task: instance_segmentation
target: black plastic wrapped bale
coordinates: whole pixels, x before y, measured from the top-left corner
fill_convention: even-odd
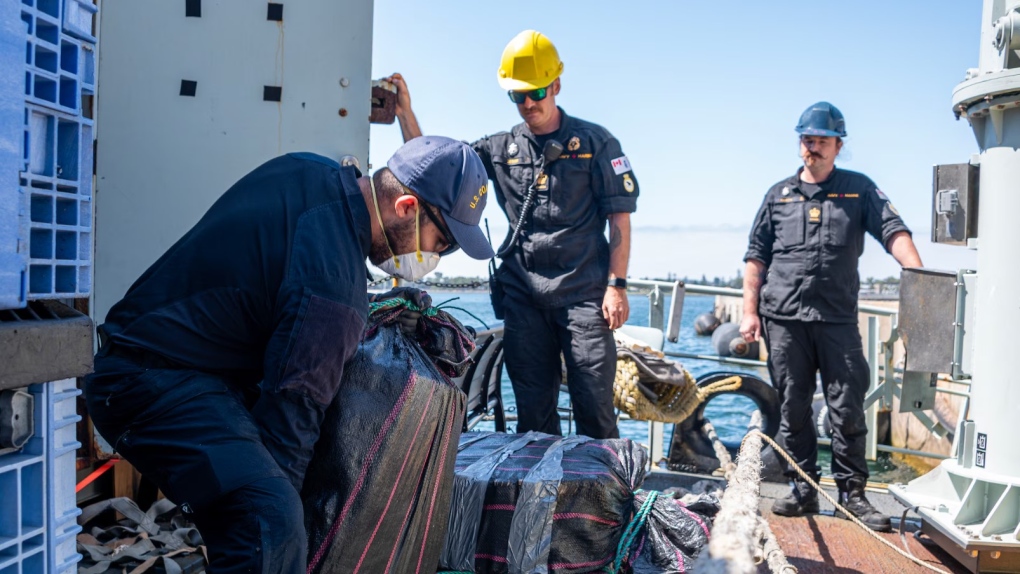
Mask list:
[[[447,537],[440,564],[446,570],[488,573],[546,572],[567,574],[595,571],[614,560],[618,542],[633,513],[634,492],[643,480],[648,456],[642,447],[626,439],[595,440],[576,436],[564,438],[533,432],[528,434],[470,433],[461,436]]]
[[[703,549],[707,547],[713,520],[720,507],[720,502],[716,493],[688,494],[679,489],[671,489],[657,494],[652,502],[643,527],[638,533],[630,547],[628,558],[633,574],[691,573],[694,561]],[[635,497],[635,510],[639,509],[647,502],[650,492],[638,492]]]
[[[402,334],[394,320],[403,308],[401,303],[376,308],[370,316],[365,337],[353,359],[347,364],[337,396],[327,411],[315,453],[307,473],[302,494],[309,541],[309,573],[388,573],[435,572],[445,536],[453,482],[454,463],[464,416],[464,395],[449,379],[464,373],[474,341],[457,321],[442,311],[424,314],[414,340]]]

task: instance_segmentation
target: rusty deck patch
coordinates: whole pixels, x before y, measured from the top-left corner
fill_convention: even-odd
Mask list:
[[[880,543],[850,521],[824,514],[794,518],[773,515],[769,510],[772,500],[763,499],[762,514],[768,521],[791,565],[795,566],[801,574],[869,574],[880,573],[913,574],[932,573],[914,563]],[[970,572],[929,541],[923,543],[908,533],[906,537],[910,549],[914,556],[934,566],[955,574],[964,574]],[[898,532],[879,534],[897,547],[902,548]],[[767,566],[763,565],[758,569],[761,574],[769,572]]]

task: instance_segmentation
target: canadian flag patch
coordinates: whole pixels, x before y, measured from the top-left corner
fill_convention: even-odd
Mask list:
[[[627,172],[631,171],[631,164],[626,156],[622,156],[612,160],[611,163],[612,166],[616,175],[620,175]]]

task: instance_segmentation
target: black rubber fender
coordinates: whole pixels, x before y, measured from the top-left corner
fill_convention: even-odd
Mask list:
[[[697,335],[706,336],[710,336],[720,326],[721,322],[719,318],[712,313],[704,313],[696,317],[694,324],[694,328]]]
[[[733,376],[740,376],[742,380],[741,387],[737,390],[718,393],[712,397],[734,392],[753,401],[763,417],[763,431],[772,439],[777,435],[781,420],[780,397],[777,391],[768,382],[753,374],[726,371],[707,373],[696,380],[698,387],[704,387]],[[707,401],[699,405],[688,419],[674,426],[669,453],[670,466],[683,465],[686,451],[715,459],[714,450],[710,441],[706,438],[701,430],[704,425]],[[734,454],[737,449],[730,446],[729,450]]]
[[[730,356],[741,358],[758,359],[759,355],[759,345],[757,341],[748,343],[741,335],[730,340],[728,348]]]
[[[704,375],[696,380],[699,387],[704,387],[733,376],[740,376],[742,380],[741,387],[736,390],[717,394],[712,397],[730,393],[741,395],[751,399],[756,405],[763,417],[763,430],[769,437],[774,438],[778,432],[781,419],[780,400],[779,394],[774,387],[759,377],[752,374],[733,372],[715,372]],[[704,412],[708,400],[697,407],[691,417],[695,422],[695,426],[700,428],[705,421]]]

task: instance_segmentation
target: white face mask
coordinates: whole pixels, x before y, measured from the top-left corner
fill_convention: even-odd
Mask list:
[[[389,274],[408,281],[416,281],[420,280],[433,271],[439,265],[440,255],[434,252],[422,252],[420,242],[420,204],[416,202],[415,228],[416,234],[416,251],[398,255],[394,254],[386,235],[374,185],[374,178],[369,176],[375,209],[384,240],[392,256],[378,265],[380,269]]]

